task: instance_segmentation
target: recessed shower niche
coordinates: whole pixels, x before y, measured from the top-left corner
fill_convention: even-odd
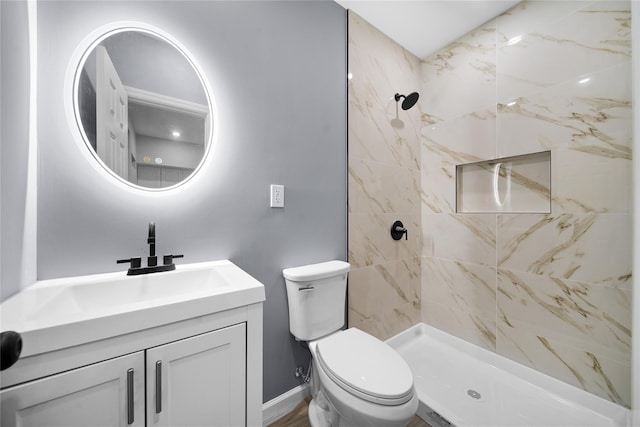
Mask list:
[[[456,212],[461,213],[551,213],[551,151],[534,153],[457,165],[456,170]]]

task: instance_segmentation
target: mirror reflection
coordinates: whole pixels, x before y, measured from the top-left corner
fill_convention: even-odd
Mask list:
[[[104,38],[87,54],[76,78],[76,111],[86,141],[94,153],[111,172],[129,183],[146,188],[163,188],[175,185],[190,177],[201,163],[208,148],[212,125],[211,113],[205,89],[199,76],[189,60],[172,44],[160,36],[143,30],[127,30],[109,34]]]

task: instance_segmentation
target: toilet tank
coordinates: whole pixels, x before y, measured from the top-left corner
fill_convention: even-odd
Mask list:
[[[288,299],[290,332],[300,341],[311,341],[341,329],[345,322],[346,285],[350,265],[342,261],[335,260],[326,262],[285,269],[282,271],[285,278]]]

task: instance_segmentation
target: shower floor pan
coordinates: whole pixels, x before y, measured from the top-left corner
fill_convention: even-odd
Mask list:
[[[388,340],[387,343],[398,351],[411,367],[420,403],[418,414],[434,427],[493,426],[517,427],[522,426],[595,427],[614,426],[619,427],[631,425],[631,411],[627,409],[496,354],[462,340],[425,324],[421,323]]]

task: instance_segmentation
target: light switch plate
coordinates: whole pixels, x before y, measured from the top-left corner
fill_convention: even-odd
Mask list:
[[[270,185],[270,207],[275,208],[284,208],[284,185]]]

